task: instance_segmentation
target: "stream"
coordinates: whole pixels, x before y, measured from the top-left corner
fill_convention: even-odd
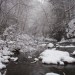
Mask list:
[[[50,65],[42,64],[41,61],[36,61],[38,62],[33,63],[34,59],[34,56],[33,58],[29,58],[25,57],[25,54],[24,53],[20,53],[18,56],[18,58],[19,58],[17,62],[10,62],[7,67],[7,70],[6,75],[45,75],[47,73],[52,72],[57,73],[61,75],[75,75],[75,64],[70,64],[62,66],[58,65]]]

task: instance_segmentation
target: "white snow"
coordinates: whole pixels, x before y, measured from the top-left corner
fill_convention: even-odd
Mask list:
[[[50,72],[52,73],[47,73],[44,75],[61,75],[56,73]]]
[[[43,4],[45,0],[38,0],[39,2]]]
[[[6,43],[10,44],[14,44],[16,42],[14,41],[10,41]]]
[[[10,53],[12,52],[8,51],[7,47],[6,50],[0,50],[0,69],[6,68],[6,65],[2,63],[8,63],[10,61],[7,59],[10,59],[10,56],[8,56],[12,54]],[[4,49],[5,49],[5,48],[4,47]]]
[[[40,60],[38,58],[34,58],[35,62],[36,61]]]
[[[72,53],[70,54],[75,55],[75,51]]]
[[[75,51],[72,53],[75,54]]]
[[[42,47],[45,47],[47,45],[45,44],[41,44]]]
[[[6,47],[6,45],[3,45],[3,47],[0,49],[0,69],[6,68],[6,65],[4,63],[8,63],[9,61],[9,59],[12,60],[13,59],[13,61],[16,61],[18,58],[15,58],[13,59],[13,57],[11,58],[11,56],[9,56],[14,54],[13,52],[9,51],[9,48],[8,47]],[[1,39],[0,42],[2,45],[3,43],[1,43],[1,42],[4,42]],[[12,41],[9,42],[12,43]],[[11,58],[11,59],[10,59]]]
[[[10,56],[2,56],[2,62],[4,63],[8,63],[10,61],[7,59],[10,59]]]
[[[10,61],[7,59],[1,62],[5,63],[8,63]]]
[[[66,48],[75,47],[74,45],[73,45],[61,46],[60,45],[55,47],[59,47]]]
[[[71,57],[70,57],[69,53],[65,51],[66,52],[63,51],[55,50],[55,48],[51,49],[48,49],[41,53],[39,58],[42,59],[42,63],[51,64],[58,64],[59,62],[60,65],[64,65],[65,60],[67,63],[71,63],[75,62],[75,59]]]
[[[51,47],[49,48],[54,47],[54,44],[53,43],[49,43],[47,46],[47,47]]]
[[[36,61],[32,61],[31,63],[34,64],[32,63],[36,63]]]
[[[64,61],[65,61],[69,63],[71,63],[75,62],[75,58],[68,56],[69,57],[65,57],[62,59],[64,63]]]
[[[1,61],[0,62],[3,63],[8,63],[10,61],[8,59],[0,58]]]
[[[6,43],[2,40],[0,40],[0,44],[4,44]]]
[[[45,38],[43,39],[47,42],[52,42],[50,41],[56,42],[58,41],[52,38]]]
[[[15,61],[19,60],[18,59],[18,57],[14,58],[14,57],[7,56],[10,54],[7,55],[3,56],[5,55],[0,56],[0,69],[6,68],[6,65],[2,63],[8,63],[9,61],[9,59]]]
[[[13,54],[10,50],[9,52],[9,48],[5,47],[4,46],[2,51],[1,49],[0,52],[1,54],[6,56],[10,55],[14,55]]]
[[[4,60],[1,56],[0,58],[0,62],[3,62]]]
[[[11,57],[10,59],[13,61],[17,61],[18,59],[18,57]]]
[[[33,57],[29,56],[28,56],[29,59]]]
[[[3,55],[10,55],[10,51],[4,50],[3,51]]]
[[[5,65],[1,63],[0,64],[0,69],[6,68],[6,65]]]
[[[16,47],[21,49],[21,52],[33,51],[36,50],[37,46],[38,47],[33,38],[33,37],[26,34],[22,34],[22,35],[17,36],[17,40],[16,44],[17,42]]]
[[[62,43],[69,42],[69,40],[62,39],[59,43],[58,41],[58,44]]]

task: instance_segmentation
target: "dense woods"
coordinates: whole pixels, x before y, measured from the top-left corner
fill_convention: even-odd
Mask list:
[[[0,21],[0,33],[3,34],[4,30],[8,27],[12,25],[14,25],[18,28],[16,30],[16,34],[19,33],[19,34],[22,33],[28,33],[26,34],[37,36],[52,37],[58,40],[59,42],[64,35],[65,39],[67,34],[66,29],[68,28],[68,24],[70,21],[70,20],[74,19],[75,15],[74,11],[75,12],[74,8],[75,10],[75,1],[73,0],[57,0],[59,1],[53,0],[48,0],[44,1],[38,0],[13,0],[14,1],[10,0],[0,0],[0,16],[1,14]]]

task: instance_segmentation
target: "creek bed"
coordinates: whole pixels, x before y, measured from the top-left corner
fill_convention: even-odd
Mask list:
[[[23,53],[21,53],[18,55],[19,59],[17,62],[10,62],[7,67],[7,70],[6,75],[45,75],[47,73],[52,72],[57,73],[61,75],[75,75],[75,64],[69,64],[64,66],[56,65],[50,65],[42,64],[41,61],[39,61],[35,63],[30,63],[34,61],[34,57],[29,59],[30,58],[25,57],[28,55],[24,56],[26,55]],[[36,55],[35,54],[35,56],[36,56]]]

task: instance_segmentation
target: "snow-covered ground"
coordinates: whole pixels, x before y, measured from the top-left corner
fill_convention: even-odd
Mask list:
[[[11,56],[15,55],[13,54],[15,53],[11,52],[9,47],[6,47],[6,42],[2,40],[0,40],[0,45],[1,43],[0,48],[0,69],[6,68],[6,65],[3,63],[8,63],[10,59],[11,60],[15,61],[19,58],[11,57]]]
[[[75,51],[72,53],[70,54],[75,55]]]
[[[60,46],[55,46],[57,47],[66,48],[70,48],[75,47],[74,45],[70,45],[64,46],[58,45]]]
[[[47,73],[44,75],[61,75],[56,73],[50,72],[52,73]]]
[[[75,62],[75,58],[69,56],[71,55],[67,52],[65,51],[60,51],[55,49],[57,48],[52,48],[54,49],[47,49],[40,54],[39,58],[42,59],[42,63],[51,64],[57,64],[64,65],[64,62],[71,63]]]
[[[54,44],[52,43],[50,43],[46,46],[49,48],[55,47],[54,46]]]
[[[75,56],[75,51],[73,53]]]

